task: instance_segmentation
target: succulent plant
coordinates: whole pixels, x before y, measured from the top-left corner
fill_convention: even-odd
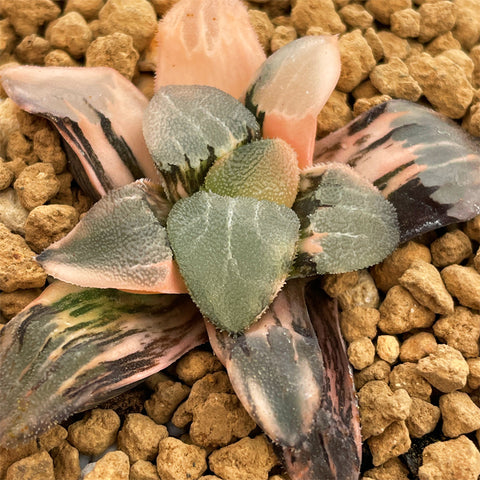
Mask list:
[[[337,305],[322,292],[316,276],[365,268],[383,260],[399,242],[452,222],[467,220],[480,212],[479,174],[480,152],[478,141],[433,111],[405,101],[391,101],[376,107],[324,139],[315,142],[316,117],[335,86],[341,66],[335,37],[304,37],[281,48],[267,60],[248,22],[247,12],[238,0],[179,0],[161,22],[158,29],[157,90],[150,102],[120,74],[108,68],[72,68],[12,67],[2,72],[2,83],[9,96],[24,110],[45,116],[55,124],[70,149],[71,168],[78,182],[98,201],[70,234],[38,255],[37,260],[56,281],[2,329],[0,336],[0,442],[14,443],[45,431],[51,424],[113,396],[173,362],[184,353],[207,340],[226,367],[233,386],[246,409],[281,450],[291,479],[358,478],[361,459],[361,439],[352,381],[338,325]]]

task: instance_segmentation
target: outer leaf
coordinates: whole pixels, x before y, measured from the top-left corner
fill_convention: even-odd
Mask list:
[[[300,241],[294,267],[296,275],[304,276],[328,273],[338,273],[356,270],[378,263],[391,253],[398,243],[399,235],[397,220],[394,208],[372,185],[349,168],[338,164],[331,164],[317,166],[304,171],[300,179],[300,190],[293,208],[301,220]]]
[[[160,188],[147,181],[141,180],[111,192],[94,205],[77,226],[65,237],[51,246],[36,258],[49,274],[64,281],[86,287],[115,288],[142,293],[186,293],[186,288],[173,258],[166,231],[166,219],[171,205],[166,201]]]
[[[112,290],[84,289],[59,282],[53,284],[21,313],[7,324],[0,333],[0,374],[1,378],[0,401],[0,443],[11,443],[44,432],[55,422],[63,420],[73,413],[84,410],[112,397],[146,377],[166,367],[186,352],[205,341],[204,327],[199,312],[187,296],[167,295],[135,295]]]
[[[155,40],[157,44],[157,53],[156,89],[166,85],[190,85],[195,84],[206,85],[218,88],[237,98],[243,96],[254,74],[266,58],[265,54],[250,23],[245,6],[237,0],[181,0],[172,7],[159,24],[158,32]]]
[[[399,221],[402,242],[426,232],[456,222],[465,221],[480,213],[480,142],[447,118],[417,104],[403,100],[393,100],[377,106],[358,117],[345,127],[317,142],[315,158],[316,163],[333,161],[347,163],[377,186],[396,209]]]
[[[264,138],[282,138],[296,150],[300,168],[311,166],[315,141],[317,117],[336,85],[340,72],[340,58],[336,36],[307,36],[289,43],[278,50],[266,60],[247,92],[246,104],[256,115],[262,125]]]
[[[167,226],[169,238],[181,271],[192,297],[204,315],[219,328],[235,333],[242,331],[255,321],[269,305],[283,284],[294,256],[299,224],[297,217],[290,209],[270,202],[244,197],[239,198],[223,197],[212,193],[200,192],[187,199],[183,199],[175,204],[170,213]]]
[[[173,201],[187,196],[198,190],[202,184],[207,171],[215,159],[226,154],[238,146],[260,136],[260,128],[253,115],[239,102],[229,95],[215,88],[197,85],[191,86],[177,86],[165,86],[155,94],[146,110],[143,129],[146,141],[155,163],[164,179],[167,192]]]
[[[261,200],[268,200],[289,207],[293,206],[298,190],[299,173],[295,151],[285,142],[280,139],[268,139],[254,142],[239,147],[232,152],[217,160],[210,169],[205,179],[205,189],[221,195],[252,197]]]
[[[2,71],[1,79],[3,87],[12,100],[28,112],[44,116],[53,122],[75,154],[74,174],[81,186],[97,199],[111,189],[125,185],[137,178],[148,177],[153,180],[158,180],[158,176],[154,167],[142,136],[141,125],[143,114],[148,102],[144,95],[117,71],[110,68],[80,68],[17,66]]]
[[[318,293],[319,286],[309,287],[305,296],[305,280],[290,280],[260,320],[243,334],[235,337],[219,332],[207,324],[207,330],[214,351],[226,367],[233,387],[246,409],[272,440],[281,446],[291,478],[306,480],[328,479],[351,480],[358,478],[361,453],[361,441],[359,433],[359,418],[354,401],[353,384],[339,330],[331,322],[331,306],[328,300]],[[312,315],[325,321],[332,336],[323,336],[321,350],[310,320]]]

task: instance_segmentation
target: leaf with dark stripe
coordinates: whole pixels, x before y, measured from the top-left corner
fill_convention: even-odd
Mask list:
[[[358,474],[361,456],[358,415],[354,401],[353,384],[346,361],[335,367],[338,356],[334,349],[341,340],[339,332],[332,330],[337,338],[323,338],[324,345],[320,348],[310,319],[313,309],[320,308],[319,303],[326,301],[325,311],[329,311],[330,305],[327,298],[316,292],[319,286],[308,287],[305,280],[290,280],[258,323],[241,335],[234,337],[222,333],[207,325],[210,341],[214,350],[226,367],[232,384],[244,407],[273,441],[281,446],[290,476],[304,480],[331,479],[345,480],[358,478]],[[343,378],[346,373],[349,379]]]
[[[453,223],[470,219],[480,213],[480,141],[466,132],[451,120],[422,106],[403,100],[393,100],[377,106],[366,112],[341,129],[318,141],[315,150],[315,163],[335,161],[348,164],[378,187],[395,208],[399,219],[401,242],[431,230]]]
[[[189,196],[200,188],[208,170],[216,159],[230,152],[238,146],[260,137],[260,128],[253,114],[234,98],[226,93],[213,87],[198,85],[172,85],[161,88],[153,97],[145,113],[143,128],[146,142],[155,163],[164,180],[166,191],[172,201]]]
[[[138,178],[146,177],[158,182],[158,176],[145,144],[142,133],[142,118],[148,102],[145,96],[130,82],[114,69],[101,67],[93,68],[17,66],[2,71],[1,80],[3,87],[11,99],[27,112],[44,116],[53,122],[75,155],[71,159],[75,165],[73,170],[80,185],[96,199],[110,190],[127,184]]]
[[[148,376],[166,367],[192,348],[206,341],[204,323],[198,310],[187,295],[135,295],[114,290],[86,289],[57,282],[46,289],[44,293],[5,326],[0,333],[0,443],[7,444],[42,433],[55,422],[64,420],[73,413],[88,409],[128,388]]]
[[[301,172],[299,193],[293,207],[301,221],[300,240],[292,276],[307,276],[328,273],[341,273],[361,269],[378,263],[391,253],[398,243],[399,235],[396,214],[392,206],[373,185],[353,170],[345,165],[332,163],[318,165]]]
[[[113,191],[98,201],[70,233],[37,256],[37,260],[48,273],[61,280],[85,287],[113,288],[142,293],[187,293],[186,288],[173,257],[166,231],[166,219],[172,205],[167,201],[161,188],[144,179]]]

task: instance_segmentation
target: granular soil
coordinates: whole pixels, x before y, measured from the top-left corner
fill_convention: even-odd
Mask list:
[[[480,473],[480,350],[480,216],[466,223],[451,226],[406,243],[371,270],[323,277],[324,288],[342,306],[341,323],[358,393],[364,448],[363,479],[476,480]],[[53,428],[39,438],[16,448],[0,449],[0,480],[32,479],[51,480],[168,480],[172,479],[288,480],[271,444],[242,408],[218,359],[205,347],[192,351],[162,373],[154,375],[137,388]],[[338,34],[342,63],[341,79],[317,120],[319,138],[326,135],[373,106],[391,98],[402,98],[423,103],[457,121],[469,132],[480,137],[480,0],[366,0],[258,0],[247,2],[251,22],[267,55],[302,35]],[[22,112],[0,91],[0,229],[0,323],[5,323],[40,293],[47,275],[32,259],[34,255],[69,232],[92,204],[72,180],[59,136],[46,120]],[[111,66],[134,83],[148,98],[153,95],[154,56],[150,43],[158,21],[176,0],[0,0],[0,67],[14,63],[54,66]]]

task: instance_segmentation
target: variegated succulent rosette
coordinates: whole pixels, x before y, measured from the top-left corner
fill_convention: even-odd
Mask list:
[[[79,183],[97,202],[70,234],[38,255],[37,261],[57,280],[2,330],[0,338],[0,442],[12,444],[43,432],[53,423],[105,400],[169,365],[190,349],[208,340],[227,369],[234,389],[248,412],[282,451],[284,463],[292,480],[325,478],[358,479],[361,460],[361,440],[353,385],[339,329],[337,305],[321,291],[316,276],[365,268],[382,261],[400,242],[449,223],[467,220],[480,213],[479,141],[436,113],[407,101],[395,100],[377,106],[338,131],[316,142],[316,117],[334,89],[341,69],[336,36],[307,36],[290,43],[266,59],[240,0],[179,0],[160,23],[156,37],[157,51],[156,93],[150,101],[116,71],[106,68],[12,67],[2,73],[2,85],[10,97],[24,110],[47,117],[55,124],[69,149],[72,172]]]

